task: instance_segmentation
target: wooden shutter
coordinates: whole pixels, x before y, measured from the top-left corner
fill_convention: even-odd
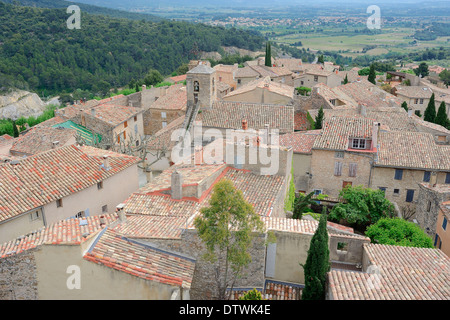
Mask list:
[[[342,172],[342,162],[335,162],[334,175],[337,176],[341,176]]]
[[[349,166],[349,176],[352,177],[356,177],[357,168],[357,164],[355,163],[350,163]]]

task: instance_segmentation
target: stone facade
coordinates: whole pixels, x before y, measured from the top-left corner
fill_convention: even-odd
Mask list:
[[[422,184],[418,184],[419,191],[417,201],[415,218],[420,226],[430,237],[434,237],[435,233],[436,233],[437,221],[440,209],[439,206],[442,202],[450,200],[450,187],[442,188],[445,190],[439,191],[440,188],[431,186],[425,183],[420,183]]]
[[[31,250],[6,258],[0,259],[0,300],[38,300],[37,277],[36,264],[33,252],[33,250]]]
[[[185,110],[176,110],[154,109],[150,108],[145,111],[143,115],[144,121],[144,133],[147,135],[153,135],[160,130],[173,121],[177,119],[181,116],[185,115]],[[165,113],[165,118],[163,114],[163,113]]]

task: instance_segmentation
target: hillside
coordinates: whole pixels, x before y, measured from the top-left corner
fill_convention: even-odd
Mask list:
[[[71,5],[75,5],[79,6],[82,12],[93,14],[103,15],[112,17],[117,18],[123,18],[135,20],[144,20],[156,22],[163,20],[163,19],[157,16],[149,14],[132,13],[115,9],[106,8],[83,3],[61,0],[0,0],[3,2],[11,4],[19,4],[23,6],[54,9],[57,8],[66,8]]]
[[[218,51],[221,46],[233,46],[254,51],[262,49],[264,40],[260,34],[236,29],[229,29],[185,22],[163,21],[157,23],[141,20],[120,19],[83,13],[81,17],[81,29],[68,29],[66,22],[69,16],[64,9],[45,9],[10,5],[0,2],[0,87],[7,86],[12,82],[18,87],[46,94],[53,94],[63,92],[71,92],[78,88],[95,92],[101,92],[116,87],[127,85],[131,79],[142,79],[150,69],[155,69],[164,75],[170,74],[182,64],[195,57],[192,51],[196,44],[199,51]]]

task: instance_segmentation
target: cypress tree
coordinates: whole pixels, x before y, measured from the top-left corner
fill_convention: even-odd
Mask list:
[[[323,108],[324,107],[321,107],[315,119],[315,129],[322,129],[322,124],[324,115]]]
[[[13,129],[13,136],[16,137],[14,138],[19,137],[19,131],[17,127],[16,123],[13,119],[12,123]]]
[[[265,63],[265,66],[271,67],[272,66],[271,61],[271,47],[270,42],[267,42],[266,45]]]
[[[320,218],[319,224],[317,229],[311,240],[306,262],[303,266],[305,279],[305,287],[302,292],[302,300],[325,300],[325,286],[327,273],[330,269],[328,241],[326,208],[325,207]]]
[[[442,101],[439,107],[436,118],[435,119],[435,123],[440,125],[444,127],[446,127],[449,121],[448,118],[446,111],[446,105],[444,101]]]
[[[348,82],[348,76],[347,73],[344,79],[344,84],[347,84]]]
[[[408,108],[407,103],[408,102],[404,101],[401,106],[403,108],[408,112]]]
[[[376,84],[376,76],[374,64],[371,64],[368,77],[368,81],[374,84]]]
[[[430,98],[430,100],[426,109],[424,113],[424,120],[430,122],[434,123],[436,119],[436,118],[435,98],[434,93],[433,93]]]

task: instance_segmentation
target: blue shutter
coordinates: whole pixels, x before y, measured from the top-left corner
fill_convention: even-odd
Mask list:
[[[450,173],[447,173],[446,176],[445,182],[446,184],[450,184]]]
[[[435,235],[434,247],[436,247],[437,243],[437,242],[439,238],[438,234]]]
[[[413,200],[414,194],[414,190],[407,190],[406,201],[407,202],[412,202]]]
[[[398,180],[402,180],[403,170],[401,169],[395,169],[395,179]]]
[[[443,230],[446,230],[447,225],[447,221],[446,217],[443,218],[443,222],[442,226]]]
[[[431,172],[426,171],[424,172],[424,176],[423,180],[424,182],[428,182],[430,181],[431,173]]]

